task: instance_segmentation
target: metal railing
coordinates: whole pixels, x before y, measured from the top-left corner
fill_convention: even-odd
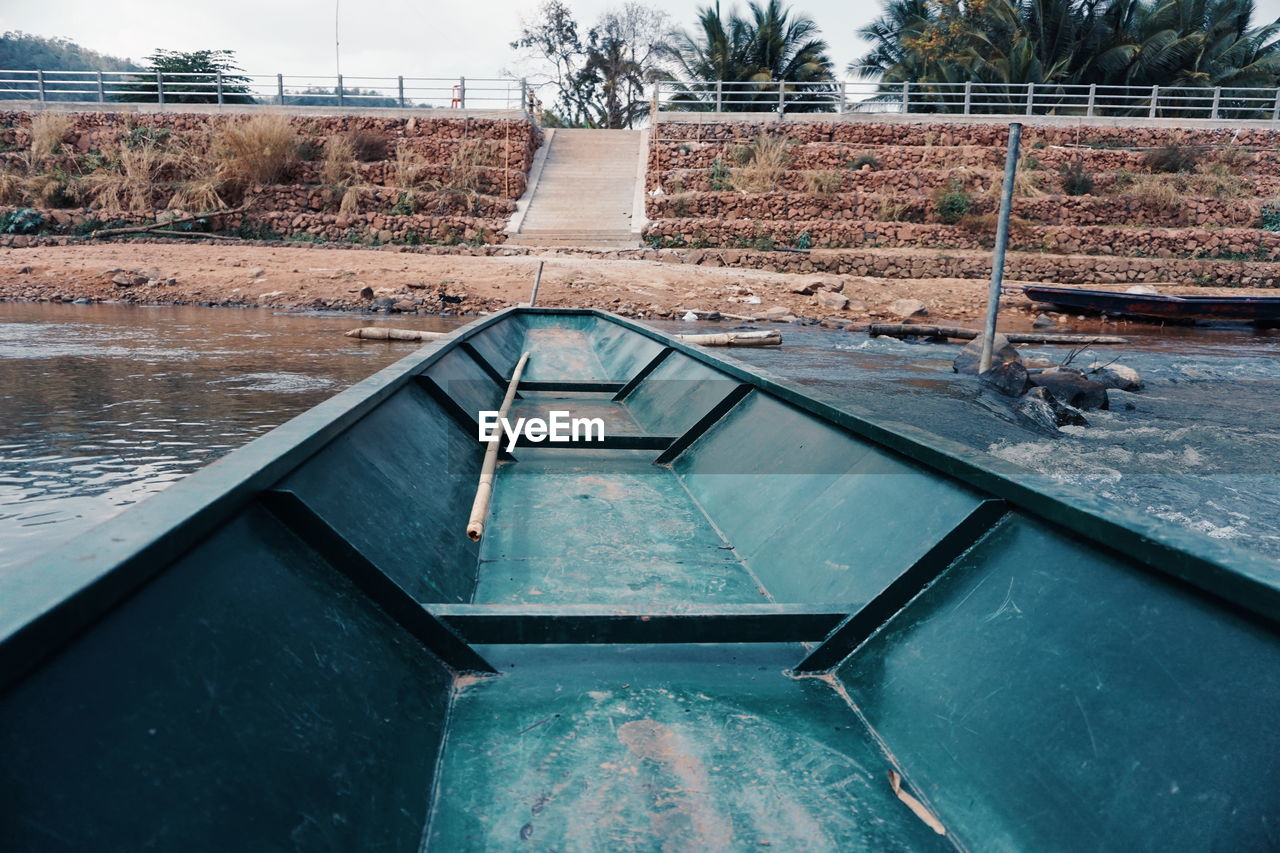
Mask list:
[[[664,80],[655,83],[652,95],[654,108],[660,112],[859,113],[990,115],[1175,118],[1186,119],[1280,121],[1280,89],[1231,87],[1195,88],[1186,87],[1034,84],[942,83],[913,82],[889,83],[833,81],[828,83],[693,81]]]
[[[532,91],[524,80],[501,78],[450,78],[286,75],[236,73],[0,70],[0,100],[28,100],[46,103],[75,102],[131,102],[163,105],[213,104],[410,109],[443,108],[526,111],[533,100]]]

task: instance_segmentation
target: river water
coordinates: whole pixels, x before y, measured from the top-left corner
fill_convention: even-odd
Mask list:
[[[0,573],[100,522],[414,350],[418,343],[356,342],[340,333],[368,318],[187,307],[0,303]],[[1127,330],[1135,345],[1098,357],[1120,360],[1142,372],[1148,388],[1139,394],[1112,393],[1112,411],[1089,413],[1090,425],[1051,436],[1018,422],[1002,399],[950,371],[954,347],[907,343],[811,328],[784,328],[785,347],[767,350],[734,350],[733,355],[839,405],[883,420],[918,425],[1056,480],[1210,536],[1280,557],[1280,414],[1276,410],[1280,335],[1240,330]],[[462,318],[396,317],[396,326],[447,331]],[[1045,348],[1031,352],[1060,360],[1064,353]]]

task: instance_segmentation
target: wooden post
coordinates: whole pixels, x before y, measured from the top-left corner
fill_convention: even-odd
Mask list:
[[[468,538],[477,542],[483,537],[484,525],[491,499],[498,452],[502,441],[502,433],[500,427],[498,433],[488,444],[483,462],[476,493],[466,531]],[[498,413],[499,420],[506,418],[517,389],[524,368],[531,354],[525,351],[517,362]]]
[[[997,225],[991,278],[989,288],[986,318],[978,373],[982,373],[990,369],[1004,270],[1005,255],[1008,239],[1008,227],[1017,168],[1017,161],[1022,125],[1016,122],[1010,124],[1003,190]]]
[[[536,300],[538,295],[544,264],[540,259],[536,270],[535,279],[528,306],[532,307],[536,305]]]

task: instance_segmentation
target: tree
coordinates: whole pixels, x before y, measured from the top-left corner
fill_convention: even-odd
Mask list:
[[[850,73],[891,83],[916,82],[927,100],[930,83],[996,83],[1010,86],[1010,109],[1018,108],[1014,87],[1036,83],[1052,98],[1054,86],[1074,84],[1161,86],[1171,98],[1192,96],[1215,87],[1276,87],[1280,82],[1280,20],[1253,28],[1253,0],[887,0],[882,16],[858,32],[873,45],[869,52],[848,66]],[[1179,114],[1179,107],[1161,105],[1163,115]],[[952,103],[936,109],[958,109],[952,88]],[[889,86],[884,97],[893,97],[894,87]],[[1133,104],[1133,110],[1150,108]]]
[[[540,78],[555,89],[555,103],[550,111],[549,122],[567,126],[615,128],[631,127],[647,112],[645,85],[655,75],[663,55],[662,44],[667,27],[665,14],[632,1],[604,12],[596,23],[583,37],[570,9],[560,0],[545,0],[533,22],[524,22],[519,38],[511,43],[512,48],[523,51],[538,67],[533,80]]]
[[[389,97],[377,90],[343,86],[342,92],[346,105],[380,108],[401,106],[398,97]],[[310,86],[295,94],[285,94],[284,103],[291,106],[334,106],[338,104],[337,87],[328,88],[317,86]],[[272,99],[272,103],[279,103],[278,96]],[[411,107],[416,105],[406,102]]]
[[[48,38],[17,31],[9,31],[0,36],[0,68],[13,70],[42,71],[97,71],[112,72],[140,70],[138,65],[129,60],[105,55],[83,47],[66,38]],[[45,78],[45,94],[47,100],[67,101],[96,99],[96,92],[89,91],[96,88],[96,82],[83,78],[72,78],[59,75]],[[34,73],[9,75],[15,81],[3,85],[7,88],[25,91],[9,92],[5,97],[13,99],[33,99],[38,97],[38,84]]]
[[[699,9],[696,31],[674,33],[669,54],[687,83],[675,98],[713,110],[716,86],[699,85],[698,81],[738,84],[764,84],[782,81],[817,85],[797,87],[785,94],[788,111],[818,111],[832,108],[826,103],[815,103],[815,96],[835,91],[832,62],[827,55],[827,43],[818,37],[820,29],[811,18],[793,14],[778,0],[749,3],[747,18],[734,10],[724,17],[719,5]],[[778,100],[776,87],[722,84],[722,109],[729,111],[755,111]]]
[[[137,82],[121,87],[125,93],[115,96],[115,100],[131,102],[158,102],[156,74],[162,74],[165,103],[218,103],[216,83],[221,73],[223,102],[234,104],[247,104],[255,102],[248,87],[249,78],[236,73],[241,70],[234,62],[234,50],[206,50],[186,52],[159,49],[147,58],[148,65],[143,74],[136,77]]]

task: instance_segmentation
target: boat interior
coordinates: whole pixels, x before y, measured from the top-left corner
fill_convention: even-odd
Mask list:
[[[977,463],[839,412],[773,381],[602,312],[524,309],[476,322],[171,488],[85,542],[44,559],[4,610],[40,614],[3,635],[5,691],[0,697],[0,847],[7,849],[725,850],[1138,849],[1259,849],[1280,843],[1280,644],[1267,585],[1151,539],[1131,550],[1114,527],[986,475]],[[501,456],[482,541],[465,534],[484,449],[477,439],[478,412],[498,409],[518,359],[528,353],[510,419],[560,412],[604,421],[604,440],[522,441]]]

